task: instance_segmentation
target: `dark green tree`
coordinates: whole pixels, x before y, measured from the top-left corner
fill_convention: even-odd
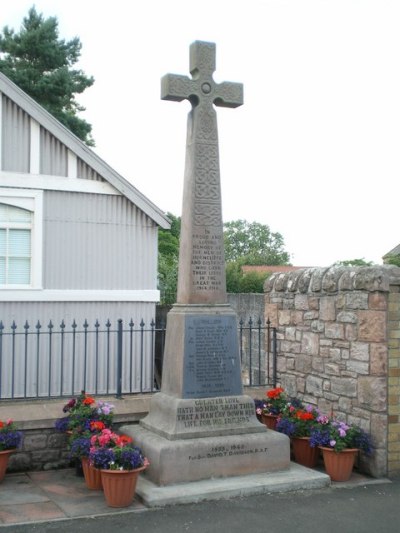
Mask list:
[[[284,249],[284,241],[281,234],[271,232],[269,226],[254,222],[250,223],[245,220],[238,220],[224,223],[225,261],[229,262],[239,261],[241,264],[254,265],[285,265],[289,264],[290,255]]]
[[[38,14],[33,5],[26,16],[18,33],[6,26],[0,36],[0,71],[47,110],[89,146],[95,145],[91,136],[92,126],[77,114],[85,109],[75,100],[75,95],[81,93],[94,83],[94,78],[86,76],[82,70],[72,69],[73,65],[79,60],[81,49],[81,43],[78,36],[69,41],[59,39],[58,20],[54,17],[44,18],[42,14]]]

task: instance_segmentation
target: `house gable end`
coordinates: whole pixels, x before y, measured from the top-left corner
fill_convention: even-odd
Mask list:
[[[127,198],[160,226],[166,229],[170,227],[169,221],[161,210],[131,184],[115,171],[89,148],[42,107],[0,72],[0,121],[1,125],[0,132],[0,153],[5,154],[0,159],[0,183],[6,184],[7,176],[3,179],[3,172],[17,172],[32,175],[58,176],[62,178],[75,178],[102,183],[104,186],[111,185],[106,189],[110,194],[114,189]],[[17,146],[20,153],[16,154]]]

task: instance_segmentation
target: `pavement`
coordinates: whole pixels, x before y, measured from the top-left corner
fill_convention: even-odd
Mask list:
[[[109,508],[106,504],[102,491],[88,490],[83,478],[73,469],[7,474],[0,486],[0,528],[7,528],[11,531],[91,531],[97,519],[96,531],[113,531],[115,521],[119,522],[118,531],[159,531],[177,531],[176,526],[180,513],[185,515],[188,509],[196,509],[196,514],[203,506],[204,510],[198,531],[219,531],[226,528],[220,524],[217,529],[211,517],[213,512],[220,516],[218,505],[227,505],[219,502],[224,500],[243,507],[242,520],[245,516],[246,502],[267,502],[266,497],[272,505],[273,498],[282,498],[282,492],[297,496],[295,500],[299,501],[300,494],[320,494],[331,495],[342,491],[334,490],[339,488],[361,490],[361,495],[366,496],[365,488],[370,487],[379,491],[381,486],[394,490],[389,479],[376,479],[354,472],[348,482],[340,483],[327,482],[327,476],[317,469],[310,469],[291,463],[290,473],[265,474],[264,482],[259,476],[252,485],[247,475],[244,479],[236,478],[208,481],[211,492],[207,492],[200,482],[178,487],[175,499],[171,499],[171,491],[166,492],[166,499],[160,499],[160,493],[156,494],[155,500],[145,503],[150,489],[146,480],[139,481],[137,496],[129,507],[122,509]],[[394,530],[380,527],[377,531],[400,531],[399,493],[395,492],[393,511],[396,525]],[[148,529],[142,516],[140,528],[136,529],[132,524],[137,522],[137,515],[154,512],[158,515],[146,515],[153,526],[149,522]],[[349,529],[341,529],[342,533],[361,531],[373,531],[373,529],[358,529],[353,527]],[[245,527],[248,532],[264,530],[258,528],[254,529],[247,518]],[[163,512],[166,516],[171,516],[171,530],[162,519]],[[236,518],[227,531],[242,531],[235,528],[239,523]],[[188,524],[182,531],[197,531],[194,525],[190,526],[189,519]],[[154,516],[161,520],[161,525],[155,526]],[[88,518],[92,522],[87,529],[83,529]],[[366,512],[372,512],[371,504],[366,504]],[[307,505],[312,508],[311,499],[306,500]],[[379,518],[382,508],[378,508],[376,514]],[[372,527],[376,527],[371,520],[366,520]],[[329,527],[325,523],[324,531],[329,531]],[[302,531],[297,524],[295,531]],[[177,515],[174,522],[171,513]],[[211,521],[208,530],[206,520]],[[385,500],[385,505],[390,504],[389,500]],[[232,491],[227,491],[227,487],[231,487]],[[122,521],[126,521],[126,530]],[[396,491],[400,484],[395,484]],[[254,517],[260,515],[258,510]],[[296,509],[292,502],[291,508]],[[246,477],[247,485],[243,483]],[[191,505],[176,505],[185,503]]]

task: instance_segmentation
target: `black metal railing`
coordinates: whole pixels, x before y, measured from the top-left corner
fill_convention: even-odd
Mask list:
[[[0,399],[58,398],[77,394],[82,390],[95,395],[114,395],[120,398],[123,394],[150,393],[161,390],[162,356],[164,349],[166,328],[164,323],[156,324],[153,319],[147,327],[142,319],[137,326],[131,319],[125,328],[121,318],[113,327],[109,319],[103,327],[98,321],[91,328],[86,319],[80,328],[74,319],[69,329],[63,320],[56,330],[51,320],[45,328],[39,321],[32,328],[26,321],[22,328],[13,322],[8,331],[0,320]],[[238,334],[244,386],[268,385],[276,386],[276,329],[271,327],[269,322],[264,326],[260,318],[254,322],[251,318],[246,324],[240,319]]]

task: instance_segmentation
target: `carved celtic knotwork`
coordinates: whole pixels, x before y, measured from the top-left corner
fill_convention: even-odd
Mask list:
[[[219,198],[219,186],[217,185],[212,185],[207,183],[205,184],[196,184],[196,189],[195,194],[196,198],[201,199],[206,199],[215,200]]]
[[[214,226],[219,227],[222,223],[221,211],[219,205],[212,204],[197,203],[195,206],[194,221],[194,225],[199,226]]]

